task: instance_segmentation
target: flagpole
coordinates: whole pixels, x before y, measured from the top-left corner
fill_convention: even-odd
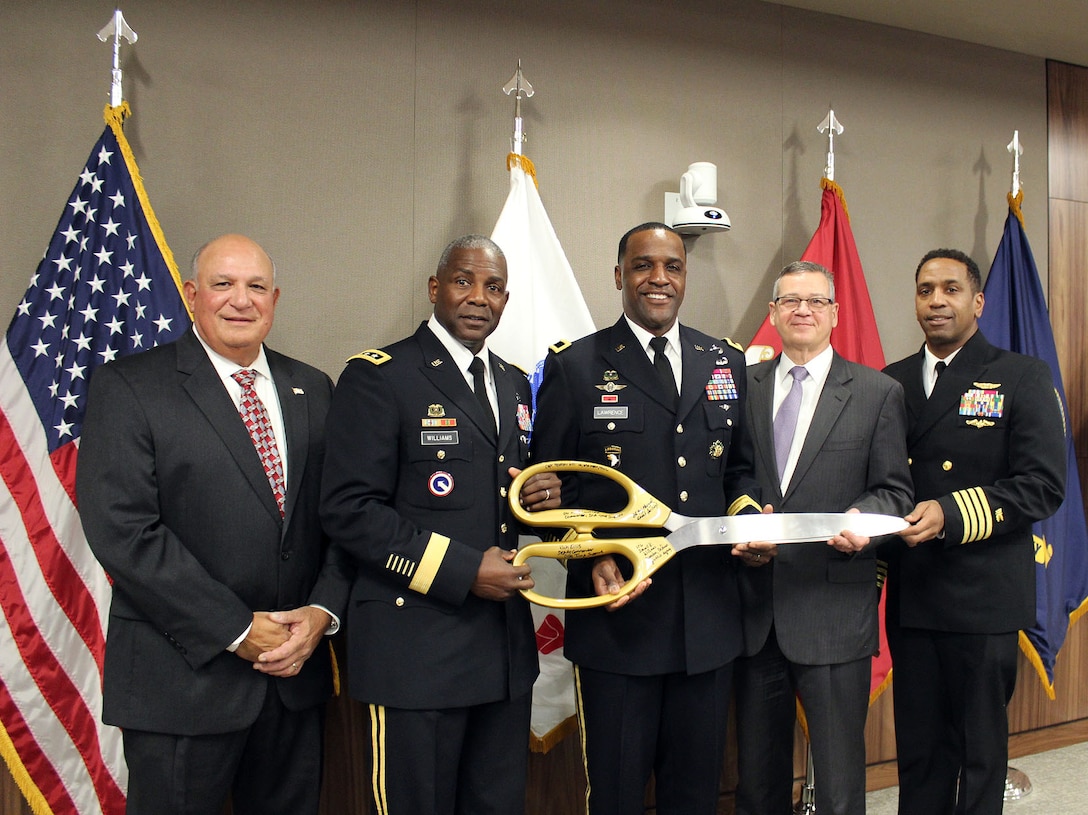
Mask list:
[[[111,19],[97,34],[98,38],[103,42],[107,42],[111,36],[113,40],[112,51],[112,63],[110,101],[111,107],[117,107],[122,104],[123,99],[122,82],[123,77],[120,65],[120,43],[122,38],[131,45],[136,43],[138,36],[128,25],[124,18],[122,11],[118,8],[114,13]]]
[[[1007,151],[1013,155],[1013,169],[1011,189],[1011,195],[1014,199],[1021,190],[1020,177],[1020,157],[1023,153],[1023,149],[1019,141],[1018,134],[1018,130],[1015,130],[1012,141],[1007,146]]]
[[[836,119],[833,109],[829,109],[828,114],[817,127],[818,132],[823,133],[827,132],[828,140],[828,145],[827,162],[824,172],[824,176],[830,181],[834,181],[834,139],[835,135],[841,135],[844,131],[844,126]]]
[[[511,152],[519,156],[523,155],[523,144],[527,140],[524,134],[520,103],[523,96],[526,98],[534,96],[534,90],[531,84],[524,78],[520,58],[515,73],[503,88],[505,94],[515,96],[515,105],[513,131],[511,142]]]

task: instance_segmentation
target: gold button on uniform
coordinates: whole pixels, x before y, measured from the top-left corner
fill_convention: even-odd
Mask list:
[[[500,527],[500,531],[505,534],[508,530],[508,526],[506,523],[502,523]]]
[[[498,459],[499,463],[503,463],[505,460],[505,456],[503,455],[499,455]]]
[[[404,606],[405,602],[404,598],[402,597],[397,597],[395,601],[396,606],[400,607]]]
[[[686,466],[686,459],[684,456],[680,456],[677,460],[678,465],[682,468]]]
[[[681,501],[682,502],[686,502],[688,499],[688,493],[686,490],[682,491],[681,492],[679,496]]]
[[[446,456],[446,452],[443,450],[438,450],[436,454],[436,455],[439,460],[443,460]]]
[[[682,424],[683,423],[676,425],[676,431],[679,435],[680,434],[684,432],[684,428]]]
[[[500,487],[500,496],[504,498],[507,496],[507,488],[505,487]]]
[[[953,466],[951,461],[946,460],[941,465],[943,470],[947,472],[951,470]]]
[[[607,429],[610,430],[615,430],[616,426],[614,422],[609,422],[607,425]]]

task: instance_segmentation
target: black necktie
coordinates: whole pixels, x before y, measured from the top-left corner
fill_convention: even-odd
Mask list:
[[[653,337],[649,343],[654,352],[653,364],[671,407],[675,411],[678,395],[675,378],[671,364],[665,356],[665,348],[668,340],[664,337]]]
[[[487,394],[486,384],[484,374],[484,363],[480,358],[474,356],[469,368],[473,378],[473,387],[475,395],[486,415],[491,422],[493,430],[495,426],[495,419],[494,412]]]
[[[947,368],[947,364],[943,361],[937,361],[935,365],[935,375],[933,387],[935,391],[936,385],[945,369]],[[932,396],[932,389],[931,394]]]

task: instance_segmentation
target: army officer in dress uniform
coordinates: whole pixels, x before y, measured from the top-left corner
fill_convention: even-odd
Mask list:
[[[366,351],[348,361],[330,408],[321,513],[328,534],[357,564],[347,623],[352,696],[369,704],[373,738],[373,795],[378,812],[394,815],[510,815],[524,810],[531,689],[539,668],[530,608],[516,591],[533,586],[528,567],[511,565],[518,533],[507,503],[507,486],[527,461],[531,398],[525,374],[487,350],[486,339],[497,325],[508,298],[506,261],[500,248],[485,236],[466,236],[449,244],[427,286],[434,315],[411,336],[384,349]],[[560,482],[553,474],[541,474],[526,482],[521,501],[530,510],[558,507]]]
[[[745,419],[746,376],[743,349],[728,340],[717,339],[678,323],[686,282],[686,252],[680,235],[662,223],[645,223],[629,231],[620,241],[614,276],[625,312],[614,325],[571,344],[555,345],[545,364],[533,439],[533,460],[585,459],[617,468],[677,511],[690,516],[715,516],[760,510]],[[565,653],[575,664],[591,813],[642,813],[645,787],[651,772],[655,774],[656,810],[660,815],[709,815],[717,810],[733,659],[743,649],[735,559],[724,546],[684,551],[653,575],[651,586],[605,607],[567,614]],[[568,596],[614,593],[625,578],[611,555],[591,561],[569,561]],[[563,504],[607,510],[618,510],[625,500],[611,480],[593,477],[566,484]]]

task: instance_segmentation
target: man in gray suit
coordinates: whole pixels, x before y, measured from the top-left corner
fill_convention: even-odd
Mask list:
[[[749,567],[740,576],[746,654],[735,665],[739,751],[738,815],[792,812],[792,761],[796,693],[804,706],[813,753],[817,810],[828,815],[864,814],[865,774],[864,726],[867,714],[871,656],[878,650],[878,587],[876,557],[869,539],[846,532],[827,541],[773,547],[767,544],[743,544],[733,550]],[[764,499],[775,512],[859,511],[903,515],[913,506],[906,448],[906,423],[902,386],[877,371],[841,358],[829,345],[838,312],[831,273],[819,264],[799,260],[785,267],[776,280],[768,315],[783,341],[783,354],[749,369],[748,420],[755,450],[756,473]]]
[[[215,815],[233,791],[233,813],[317,813],[321,773],[323,704],[332,691],[329,650],[316,647],[336,626],[347,600],[349,576],[330,558],[317,516],[325,421],[333,386],[326,374],[264,347],[278,296],[271,259],[256,243],[240,235],[226,235],[207,244],[193,257],[193,277],[183,289],[196,323],[179,341],[106,364],[93,374],[79,457],[77,488],[82,522],[91,548],[114,582],[105,657],[103,721],[121,727],[129,772],[128,815]]]

